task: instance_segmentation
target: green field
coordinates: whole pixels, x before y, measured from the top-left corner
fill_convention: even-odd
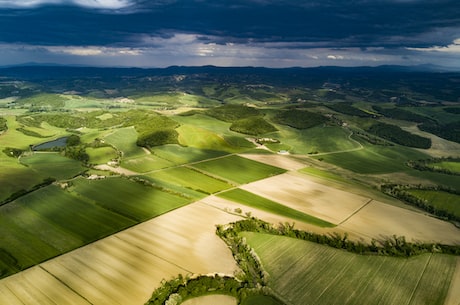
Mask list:
[[[220,135],[216,134],[216,133],[200,127],[191,125],[183,125],[176,129],[179,133],[179,143],[184,146],[188,146],[201,149],[220,151],[229,152],[233,152],[237,151],[237,147],[231,145]]]
[[[202,162],[194,164],[192,165],[200,170],[201,170],[223,178],[227,180],[241,184],[247,183],[280,174],[285,172],[285,170],[279,168],[264,164],[241,157],[234,155],[226,157]]]
[[[429,190],[422,190],[412,189],[407,192],[425,201],[429,205],[434,207],[440,210],[444,210],[460,218],[460,195],[441,191]]]
[[[460,173],[460,162],[456,162],[442,161],[444,162],[431,163],[430,165],[434,167],[435,168],[446,169],[453,172],[458,173]]]
[[[136,145],[137,137],[138,135],[134,127],[128,127],[126,128],[116,129],[114,132],[108,135],[104,138],[106,142],[114,146],[118,150],[122,152],[124,158],[136,157],[141,156],[146,154],[141,148]]]
[[[320,159],[325,161],[357,173],[366,174],[379,174],[397,172],[404,171],[402,172],[408,171],[408,167],[404,164],[409,160],[426,158],[426,155],[418,151],[402,147],[389,147],[365,145],[363,149],[355,151],[331,154],[318,156],[313,158]]]
[[[253,295],[248,297],[242,301],[241,305],[284,305],[284,304],[269,296],[261,295]]]
[[[58,180],[71,178],[77,175],[85,170],[81,163],[75,160],[67,158],[63,156],[58,153],[34,153],[32,155],[20,158],[20,162],[30,168],[35,172],[42,177],[46,178],[50,177],[54,178]]]
[[[111,147],[101,147],[95,148],[89,147],[85,149],[87,150],[86,151],[89,156],[89,163],[92,164],[103,164],[117,158],[118,156],[117,152]]]
[[[164,191],[122,178],[107,178],[105,179],[92,181],[90,180],[80,179],[73,181],[72,191],[82,197],[110,211],[113,211],[137,222],[141,222],[159,215],[171,210],[188,204],[191,200],[187,198],[168,192]]]
[[[71,182],[70,192],[53,185],[39,189],[16,200],[0,207],[0,229],[2,233],[2,243],[0,247],[0,277],[4,277],[58,255],[89,243],[151,218],[187,204],[193,200],[180,194],[158,189],[121,178],[108,178],[100,180],[88,180],[80,178]]]
[[[240,148],[242,149],[251,148],[255,146],[243,138],[246,136],[230,130],[231,124],[208,116],[198,113],[190,116],[175,116],[174,119],[183,125],[195,126],[199,126],[199,128],[204,129],[210,132],[218,135],[224,139],[228,144],[232,146],[232,149]]]
[[[335,225],[326,221],[322,220],[286,206],[265,198],[246,191],[241,189],[235,189],[218,194],[217,196],[230,200],[255,208],[278,215],[291,218],[292,219],[307,223],[311,223],[320,227],[334,227]]]
[[[44,177],[36,174],[34,170],[19,163],[17,159],[15,158],[6,157],[1,151],[0,154],[0,201],[1,201],[7,198],[13,193],[22,189],[29,189],[33,186],[43,181]]]
[[[138,173],[145,173],[151,171],[160,169],[173,166],[176,164],[165,159],[153,154],[145,154],[147,155],[130,158],[123,159],[121,164],[123,167]]]
[[[174,167],[176,168],[167,169],[149,174],[150,177],[161,180],[198,191],[207,194],[211,194],[233,187],[225,181],[219,180],[201,173],[194,169],[186,167]]]
[[[4,255],[0,255],[4,265],[10,265],[8,270],[2,272],[2,277],[41,262],[45,260],[108,235],[135,224],[132,220],[91,203],[84,199],[72,195],[56,186],[48,186],[20,198],[13,202],[0,207],[0,225],[2,233],[1,251]],[[12,265],[4,261],[6,254],[17,263]]]
[[[362,256],[309,242],[285,237],[246,232],[242,234],[261,259],[263,267],[269,274],[269,286],[291,304],[313,304],[317,305],[328,304],[343,304],[349,305],[374,304],[443,305],[456,264],[456,256],[433,254],[425,254],[410,258],[396,258],[381,256]]]
[[[201,149],[193,147],[186,147],[174,144],[169,144],[151,148],[151,152],[156,156],[163,159],[168,161],[175,165],[187,164],[221,156],[228,154],[227,152],[219,151],[215,150]]]
[[[337,126],[318,126],[307,129],[301,130],[281,125],[276,125],[279,131],[270,135],[270,137],[278,139],[283,147],[284,148],[280,148],[280,144],[267,144],[268,147],[274,150],[286,149],[292,153],[299,154],[322,153],[356,149],[360,148],[359,144],[349,138],[350,131]]]

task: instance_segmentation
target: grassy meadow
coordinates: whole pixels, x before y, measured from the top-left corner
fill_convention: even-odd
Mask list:
[[[188,167],[177,167],[173,168],[167,169],[148,174],[153,178],[161,180],[198,191],[207,194],[211,194],[233,187],[229,183],[204,174],[200,172],[195,169]]]
[[[81,162],[71,159],[65,157],[58,153],[46,153],[35,153],[29,156],[21,157],[20,162],[31,169],[36,173],[41,176],[46,178],[50,177],[55,179],[60,180],[73,177],[81,173],[87,169],[82,166]]]
[[[436,209],[443,210],[449,212],[457,217],[460,217],[460,195],[457,194],[434,190],[425,190],[410,189],[408,192],[418,198],[424,200],[427,204],[436,208]]]
[[[416,159],[422,159],[428,157],[423,153],[407,148],[396,146],[398,147],[376,146],[366,144],[363,149],[347,152],[340,152],[332,154],[327,154],[319,156],[312,156],[316,159],[320,159],[324,161],[341,167],[360,174],[379,174],[397,172],[404,172],[408,171],[408,167],[404,164],[409,160]]]
[[[210,174],[215,175],[229,181],[241,184],[247,183],[265,178],[285,172],[285,170],[279,168],[254,161],[234,155],[193,164],[193,167],[205,172],[209,172]]]
[[[269,285],[273,290],[290,304],[378,304],[443,305],[445,300],[456,264],[456,257],[447,255],[425,254],[410,258],[397,258],[378,256],[362,256],[305,241],[284,237],[245,232],[241,234],[261,259],[263,267],[269,274]]]
[[[117,150],[122,152],[124,158],[128,158],[137,157],[144,155],[146,153],[140,147],[136,145],[137,135],[138,137],[136,130],[132,127],[123,128],[117,129],[113,132],[104,137],[105,141],[116,148]]]
[[[117,177],[109,178],[99,180],[89,180],[80,178],[72,182],[71,192],[78,195],[80,197],[84,197],[107,210],[112,211],[138,222],[144,221],[189,203],[190,199],[175,193],[165,191],[148,186],[144,186],[143,184],[126,179]]]

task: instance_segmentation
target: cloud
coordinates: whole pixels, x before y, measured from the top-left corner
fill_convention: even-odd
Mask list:
[[[126,48],[106,47],[88,46],[84,47],[74,46],[35,46],[53,53],[74,55],[77,56],[137,56],[141,54],[143,50],[137,49]]]
[[[340,55],[328,55],[327,58],[329,59],[336,60],[340,60],[344,59],[344,57]]]
[[[437,52],[454,53],[458,54],[460,57],[460,38],[458,38],[454,40],[453,39],[452,43],[446,46],[435,46],[424,48],[407,48],[408,50],[424,52]]]
[[[338,65],[412,64],[434,61],[441,63],[458,54],[460,25],[460,0],[364,0],[346,1],[324,0],[299,1],[295,0],[232,0],[230,6],[228,1],[180,0],[0,0],[0,43],[8,46],[8,50],[0,50],[0,62],[5,62],[1,54],[8,54],[12,59],[14,46],[24,46],[23,51],[16,50],[18,56],[30,57],[30,61],[74,61],[99,64],[136,65],[204,64],[285,66]]]
[[[118,9],[122,8],[127,7],[133,4],[131,0],[0,0],[0,8],[32,8],[47,5],[73,5],[91,8],[106,9]]]

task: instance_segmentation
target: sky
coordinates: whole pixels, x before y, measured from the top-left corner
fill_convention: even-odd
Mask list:
[[[329,66],[438,65],[460,70],[460,0],[240,0],[234,1],[208,0],[0,0],[0,66],[28,63],[38,63],[95,66],[140,67],[165,67],[173,65],[192,66],[211,65],[224,66],[305,67]]]

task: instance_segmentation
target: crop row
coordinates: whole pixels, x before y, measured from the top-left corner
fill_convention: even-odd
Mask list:
[[[293,304],[431,304],[443,304],[448,291],[451,279],[456,263],[455,256],[435,254],[426,254],[408,258],[396,258],[377,256],[363,256],[345,252],[309,242],[284,237],[253,233],[242,233],[249,245],[254,248],[261,260],[263,266],[269,274],[269,285]]]

